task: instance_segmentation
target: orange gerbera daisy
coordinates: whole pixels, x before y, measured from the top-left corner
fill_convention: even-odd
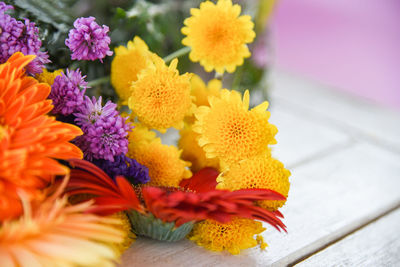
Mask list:
[[[38,193],[38,189],[46,187],[55,175],[60,175],[68,173],[68,168],[59,163],[54,159],[82,158],[82,152],[69,141],[82,133],[80,129],[72,125],[56,121],[55,118],[46,115],[53,107],[50,100],[46,100],[50,90],[50,86],[25,75],[24,68],[35,56],[25,56],[21,53],[15,53],[8,61],[0,66],[0,221],[18,215],[23,211],[17,192],[22,190],[31,197]]]
[[[113,266],[119,255],[117,248],[121,246],[127,233],[123,229],[123,221],[117,218],[99,216],[86,213],[93,207],[91,201],[73,205],[68,205],[67,196],[59,197],[67,179],[63,183],[53,195],[49,196],[43,201],[28,203],[27,199],[21,197],[24,204],[24,214],[20,218],[4,221],[0,229],[0,260],[1,266],[19,267],[34,266]]]

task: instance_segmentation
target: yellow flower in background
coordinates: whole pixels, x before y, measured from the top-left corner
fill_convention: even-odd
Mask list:
[[[204,106],[209,106],[208,97],[211,96],[220,96],[220,92],[222,87],[222,83],[221,81],[217,79],[213,79],[209,81],[207,85],[204,82],[198,75],[194,74],[193,75],[190,81],[191,85],[191,92],[193,103],[194,103],[196,107],[206,105]],[[185,122],[189,124],[193,124],[195,122],[195,118],[193,114],[192,116],[188,116],[185,118]]]
[[[206,220],[196,224],[195,225],[192,231],[189,235],[189,239],[193,241],[198,245],[213,251],[221,251],[226,250],[232,254],[239,254],[241,250],[253,247],[260,243],[263,248],[265,245],[260,238],[254,239],[255,235],[259,234],[265,230],[261,222],[243,218],[235,218],[230,222],[225,224],[212,220]]]
[[[219,183],[216,188],[220,189],[237,190],[250,188],[269,189],[278,192],[287,198],[290,185],[289,181],[290,171],[284,168],[284,165],[279,161],[269,156],[262,155],[254,158],[241,161],[230,166],[228,170],[221,173],[217,179]],[[259,205],[264,208],[271,210],[275,210],[284,205],[285,201],[271,200],[259,202]]]
[[[217,79],[213,79],[209,81],[207,85],[203,82],[203,81],[199,76],[194,74],[191,79],[191,93],[195,98],[194,102],[196,106],[209,106],[208,97],[210,96],[214,96],[219,97],[220,95],[220,91],[222,88],[222,83],[221,81]]]
[[[115,56],[111,64],[111,83],[120,98],[120,101],[124,104],[126,104],[128,99],[130,96],[130,91],[131,83],[137,80],[138,75],[141,71],[149,66],[154,60],[158,60],[156,55],[150,51],[148,47],[144,41],[139,37],[135,36],[133,40],[128,42],[126,47],[122,46],[115,48]]]
[[[148,129],[147,127],[140,123],[130,123],[132,124],[134,128],[130,131],[128,137],[129,143],[128,148],[129,146],[129,150],[132,150],[136,147],[145,144],[147,144],[159,138],[157,138],[156,133]]]
[[[183,120],[186,115],[190,115],[194,106],[192,103],[192,98],[190,94],[190,79],[191,75],[187,73],[180,76],[177,68],[178,60],[174,59],[169,66],[166,66],[162,60],[147,68],[140,73],[137,80],[132,83],[131,94],[128,103],[129,107],[137,117],[139,121],[148,127],[164,132],[168,128],[173,127],[179,129],[183,128]]]
[[[268,145],[277,143],[274,137],[277,132],[277,128],[268,122],[270,114],[267,110],[268,102],[265,102],[250,110],[249,110],[249,92],[246,91],[242,100],[239,93],[225,89],[221,91],[221,98],[213,97],[209,97],[210,107],[202,106],[197,109],[195,115],[197,120],[193,126],[193,130],[201,135],[198,141],[199,145],[203,148],[208,158],[212,158],[217,157],[223,165],[229,164],[258,155],[264,155],[269,154],[269,150]]]
[[[118,242],[110,244],[115,248],[115,249],[118,253],[118,256],[122,255],[122,253],[128,249],[135,241],[136,239],[136,235],[132,232],[131,228],[131,224],[127,215],[125,212],[118,212],[114,214],[109,217],[114,218],[121,220],[121,224],[116,226],[119,230],[123,231],[125,237],[124,238],[122,242]]]
[[[216,158],[206,158],[205,151],[199,146],[197,141],[199,134],[194,132],[191,127],[188,124],[185,128],[180,131],[180,138],[178,142],[178,146],[182,151],[182,159],[192,162],[191,171],[196,172],[206,167],[211,167],[217,170],[219,169],[219,160]]]
[[[181,180],[191,177],[192,173],[186,167],[190,167],[190,163],[181,159],[181,152],[174,146],[170,146],[162,144],[159,138],[148,144],[143,143],[129,150],[128,156],[135,159],[135,160],[149,169],[150,182],[146,185],[157,186],[178,187]]]
[[[182,33],[187,36],[182,41],[183,44],[190,47],[191,51],[189,57],[193,62],[198,62],[209,72],[215,69],[218,73],[223,73],[225,70],[229,72],[234,72],[237,66],[243,65],[244,58],[250,57],[250,53],[246,44],[251,43],[255,37],[255,33],[253,30],[254,24],[251,20],[251,17],[247,15],[240,16],[241,8],[238,4],[232,5],[232,0],[219,0],[216,5],[210,1],[202,2],[199,9],[191,8],[191,16],[184,21],[185,27],[182,28]]]
[[[62,74],[63,73],[62,69],[57,70],[53,72],[51,72],[44,68],[42,72],[42,73],[36,75],[36,79],[41,83],[46,83],[50,85],[51,86],[54,82],[55,77],[56,77]]]
[[[67,205],[67,197],[55,199],[51,198],[32,207],[25,201],[25,214],[18,219],[3,222],[0,229],[0,261],[2,266],[17,266],[21,267],[46,266],[113,266],[119,255],[115,248],[115,244],[123,242],[125,233],[117,228],[122,222],[118,219],[94,215],[86,212],[92,207],[90,202],[73,205]]]

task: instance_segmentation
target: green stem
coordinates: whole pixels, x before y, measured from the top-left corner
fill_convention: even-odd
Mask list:
[[[236,72],[234,76],[234,77],[231,88],[233,89],[231,90],[239,90],[239,88],[243,72],[243,66],[241,67],[239,67]]]
[[[110,80],[110,76],[106,76],[90,81],[89,83],[88,81],[88,86],[93,87],[104,83],[108,83]]]
[[[190,47],[184,47],[174,52],[163,58],[163,59],[165,63],[169,63],[171,61],[175,58],[181,57],[182,56],[190,52]]]

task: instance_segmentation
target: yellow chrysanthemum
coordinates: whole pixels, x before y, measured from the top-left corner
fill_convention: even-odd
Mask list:
[[[156,133],[148,129],[147,127],[140,123],[131,123],[134,127],[131,131],[128,136],[129,143],[128,148],[129,146],[129,150],[132,150],[139,146],[143,144],[147,144],[159,138],[157,138]]]
[[[217,186],[218,189],[238,190],[240,189],[255,188],[269,189],[273,190],[287,197],[290,185],[289,181],[290,171],[284,168],[284,165],[279,161],[269,156],[262,155],[250,159],[244,160],[230,166],[228,170],[220,174],[216,181],[220,182]],[[266,200],[259,202],[259,205],[264,208],[271,210],[275,210],[284,205],[285,201]]]
[[[234,218],[230,223],[223,224],[213,220],[206,220],[195,225],[192,231],[189,235],[189,239],[206,248],[213,251],[221,251],[226,250],[232,254],[239,254],[240,250],[254,247],[260,242],[253,237],[258,234],[259,234],[265,230],[261,222],[243,218]],[[260,245],[265,246],[263,242]]]
[[[168,67],[164,63],[159,61],[142,71],[139,75],[137,81],[132,83],[131,91],[131,95],[128,101],[129,107],[142,123],[151,128],[159,130],[163,132],[168,128],[173,127],[179,129],[183,127],[183,120],[186,115],[190,115],[192,111],[192,99],[190,93],[190,74],[186,73],[181,76],[176,68],[178,63],[177,59],[174,59]]]
[[[214,69],[221,74],[225,71],[232,72],[239,66],[243,64],[244,59],[251,55],[246,44],[252,42],[255,37],[255,33],[253,30],[254,25],[250,16],[244,15],[240,16],[241,8],[238,4],[232,5],[232,0],[219,0],[216,5],[210,1],[202,2],[199,9],[191,9],[191,17],[187,18],[183,23],[187,26],[182,28],[182,33],[187,36],[181,41],[185,45],[191,47],[190,58],[193,62],[199,62],[209,72]]]
[[[150,52],[145,42],[139,37],[135,36],[133,40],[128,42],[126,47],[122,46],[115,48],[115,56],[111,64],[111,83],[119,96],[122,103],[125,104],[130,96],[130,91],[131,83],[137,80],[138,75],[141,71],[149,66],[157,57],[154,53]]]
[[[249,92],[246,91],[242,100],[240,96],[236,91],[221,90],[221,98],[213,97],[209,97],[210,107],[202,106],[196,110],[195,115],[197,120],[193,126],[193,130],[201,135],[198,141],[199,145],[204,149],[208,158],[212,158],[216,157],[220,159],[221,164],[229,164],[258,155],[267,154],[269,153],[268,145],[277,143],[274,137],[277,132],[277,128],[268,122],[270,114],[267,110],[268,102],[263,103],[249,111]]]
[[[187,178],[191,177],[191,172],[186,168],[190,166],[190,163],[180,159],[181,153],[175,146],[170,146],[162,144],[159,139],[157,139],[150,143],[137,146],[129,151],[128,155],[133,158],[142,165],[146,166],[149,170],[150,181],[147,185],[157,186],[178,187],[181,180]]]
[[[136,239],[136,235],[132,232],[131,228],[131,224],[128,217],[125,212],[119,212],[112,215],[110,216],[113,218],[119,219],[121,221],[121,225],[117,225],[118,229],[122,231],[125,235],[123,242],[119,243],[113,243],[112,246],[117,250],[119,255],[123,255],[121,254],[130,247],[132,243],[134,243]]]
[[[191,79],[191,93],[194,98],[195,98],[194,102],[196,106],[209,106],[208,97],[210,96],[214,96],[219,97],[220,95],[220,91],[222,88],[222,83],[221,81],[217,79],[213,79],[208,82],[207,87],[206,85],[201,78],[197,75],[193,75]]]
[[[49,72],[48,70],[44,68],[42,72],[42,73],[36,75],[36,79],[41,83],[46,83],[50,85],[51,86],[54,82],[55,77],[56,77],[62,74],[63,73],[62,69],[57,70],[53,72]]]
[[[180,131],[180,138],[178,142],[178,146],[182,151],[182,159],[192,162],[191,171],[196,172],[203,168],[207,167],[211,167],[218,170],[219,168],[219,161],[216,157],[211,159],[206,157],[204,150],[199,146],[197,140],[200,134],[195,133],[190,126],[186,126],[185,128]]]

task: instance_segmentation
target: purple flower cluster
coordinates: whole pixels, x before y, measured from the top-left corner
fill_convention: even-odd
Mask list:
[[[144,184],[150,181],[149,172],[148,168],[145,166],[140,164],[135,160],[128,157],[124,155],[114,156],[114,162],[106,160],[93,160],[93,163],[106,172],[110,177],[114,178],[117,176],[123,176],[129,180],[133,184]]]
[[[111,41],[110,37],[107,34],[109,29],[106,25],[100,26],[96,23],[94,17],[90,17],[86,18],[82,17],[75,20],[74,25],[75,28],[70,30],[68,39],[66,39],[65,43],[69,48],[72,52],[71,59],[76,60],[89,60],[93,61],[99,58],[102,63],[102,59],[106,56],[110,56],[114,53],[109,49],[109,45]]]
[[[83,130],[87,130],[89,128],[102,118],[115,117],[119,115],[116,109],[117,105],[109,101],[102,107],[102,99],[101,95],[97,101],[94,97],[90,101],[90,98],[86,96],[86,101],[84,102],[84,106],[81,107],[78,112],[74,114],[76,118],[75,121]]]
[[[7,5],[3,2],[0,2],[0,12],[4,13],[6,11],[10,9],[14,9],[13,8],[11,5]]]
[[[86,159],[90,160],[95,159],[105,159],[114,162],[114,157],[128,152],[128,142],[127,137],[128,133],[132,128],[130,124],[126,122],[126,118],[121,117],[116,110],[116,105],[110,101],[108,101],[103,108],[101,96],[96,102],[95,96],[91,99],[85,95],[85,103],[79,107],[77,112],[74,115],[76,124],[81,127],[81,128],[85,135],[75,138],[75,142],[83,151]]]
[[[84,79],[87,76],[82,76],[82,75],[79,69],[71,71],[67,69],[67,74],[62,73],[61,75],[55,77],[53,85],[51,87],[51,92],[48,98],[52,99],[54,107],[53,113],[62,115],[67,116],[77,111],[80,106],[84,103],[84,96],[86,88],[88,88],[87,83]]]
[[[25,18],[24,22],[17,20],[4,12],[10,9],[13,9],[13,7],[2,2],[0,2],[0,64],[5,62],[10,56],[16,52],[21,52],[25,55],[36,55],[36,58],[26,66],[27,73],[32,75],[37,73],[41,73],[45,63],[51,62],[48,58],[47,52],[40,51],[42,43],[38,36],[39,30],[34,23]]]

